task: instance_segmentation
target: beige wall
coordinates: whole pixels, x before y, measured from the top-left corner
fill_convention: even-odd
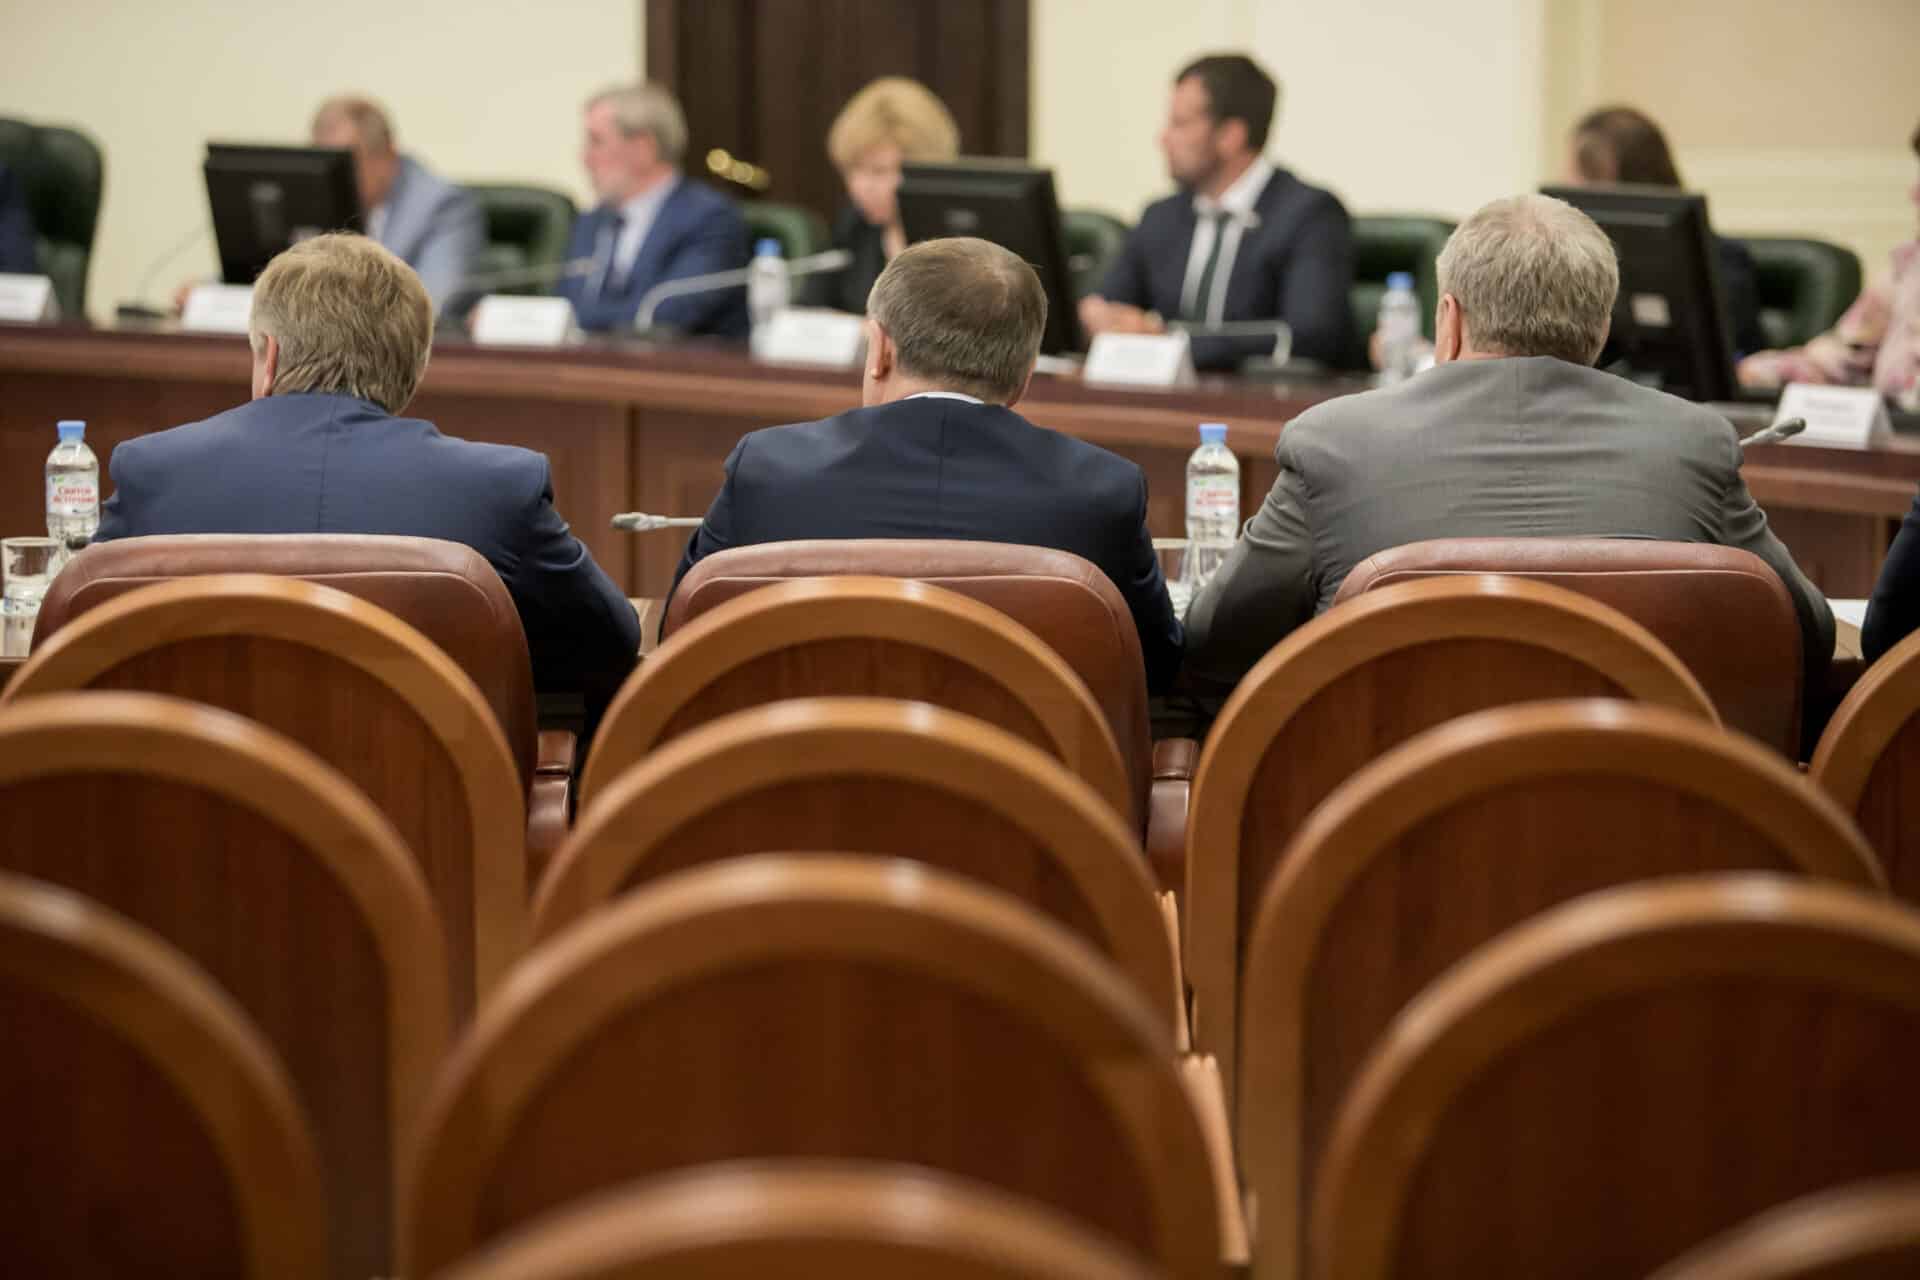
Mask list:
[[[392,111],[402,144],[449,178],[536,181],[583,194],[577,142],[579,102],[603,82],[631,77],[642,64],[639,0],[568,0],[563,15],[504,0],[336,0],[305,4],[227,0],[66,0],[56,5],[0,0],[0,114],[82,126],[99,140],[107,153],[106,193],[89,291],[89,312],[100,319],[133,293],[143,270],[207,216],[199,165],[206,139],[303,142],[313,106],[330,92],[355,88],[382,98]],[[217,271],[210,237],[163,270],[154,291],[165,294],[177,281]]]

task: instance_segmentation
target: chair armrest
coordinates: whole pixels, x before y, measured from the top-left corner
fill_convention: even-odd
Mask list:
[[[571,777],[574,771],[578,745],[577,735],[570,730],[540,730],[537,737],[535,772],[538,777],[554,775]]]
[[[1186,1005],[1186,987],[1182,965],[1183,949],[1180,936],[1179,910],[1174,893],[1163,891],[1157,897],[1166,931],[1172,959],[1173,985],[1172,999],[1176,1017],[1175,1030],[1175,1048],[1178,1053],[1185,1054],[1191,1051],[1190,1021]]]
[[[1199,743],[1189,738],[1168,738],[1153,743],[1153,775],[1146,840],[1147,850],[1160,888],[1178,893],[1184,890],[1186,850],[1185,843],[1190,783],[1199,753]]]
[[[567,836],[571,821],[573,772],[577,751],[577,736],[568,730],[541,730],[538,735],[535,772],[528,799],[526,844],[527,854],[527,887],[529,895],[536,889],[548,866]]]
[[[1183,1055],[1178,1062],[1182,1081],[1195,1108],[1210,1157],[1221,1218],[1222,1261],[1230,1268],[1244,1268],[1250,1260],[1249,1232],[1232,1145],[1223,1088],[1217,1062],[1211,1055]]]

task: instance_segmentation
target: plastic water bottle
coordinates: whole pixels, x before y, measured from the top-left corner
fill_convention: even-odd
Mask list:
[[[750,347],[757,355],[761,352],[774,317],[789,306],[791,301],[791,283],[787,265],[783,258],[780,242],[772,238],[763,238],[757,243],[754,257],[749,267],[747,289],[751,328]]]
[[[1386,292],[1382,297],[1377,323],[1381,360],[1380,383],[1390,385],[1405,380],[1415,372],[1420,354],[1421,323],[1420,308],[1411,273],[1396,272],[1389,275]]]
[[[45,464],[47,534],[61,543],[67,555],[76,552],[89,544],[98,526],[100,509],[99,465],[94,454],[84,441],[85,422],[63,420],[57,424],[59,440]]]
[[[1237,459],[1225,444],[1226,424],[1205,422],[1198,427],[1202,443],[1189,458],[1186,473],[1186,521],[1188,544],[1185,579],[1190,593],[1197,593],[1224,561],[1234,545],[1239,526],[1240,504],[1240,473]]]

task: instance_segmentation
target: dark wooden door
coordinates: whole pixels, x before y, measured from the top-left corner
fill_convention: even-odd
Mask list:
[[[829,219],[845,200],[841,178],[826,155],[825,138],[834,117],[854,92],[879,75],[906,75],[923,82],[947,104],[960,128],[963,154],[1024,157],[1028,145],[1029,0],[647,0],[645,44],[648,80],[665,85],[681,99],[689,121],[688,173],[714,181],[707,158],[716,148],[764,170],[769,184],[756,196],[802,205]]]

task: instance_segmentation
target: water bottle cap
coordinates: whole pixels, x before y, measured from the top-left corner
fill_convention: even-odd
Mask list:
[[[86,422],[75,420],[63,420],[56,424],[58,436],[62,442],[83,440]]]
[[[755,256],[759,257],[770,256],[778,258],[783,256],[781,241],[771,237],[766,237],[758,240],[755,249]]]
[[[1411,292],[1414,288],[1414,278],[1412,273],[1400,271],[1390,273],[1387,278],[1387,287],[1391,290],[1403,290]]]
[[[1199,433],[1203,443],[1215,444],[1224,443],[1227,433],[1227,425],[1223,423],[1202,423],[1199,427]]]

